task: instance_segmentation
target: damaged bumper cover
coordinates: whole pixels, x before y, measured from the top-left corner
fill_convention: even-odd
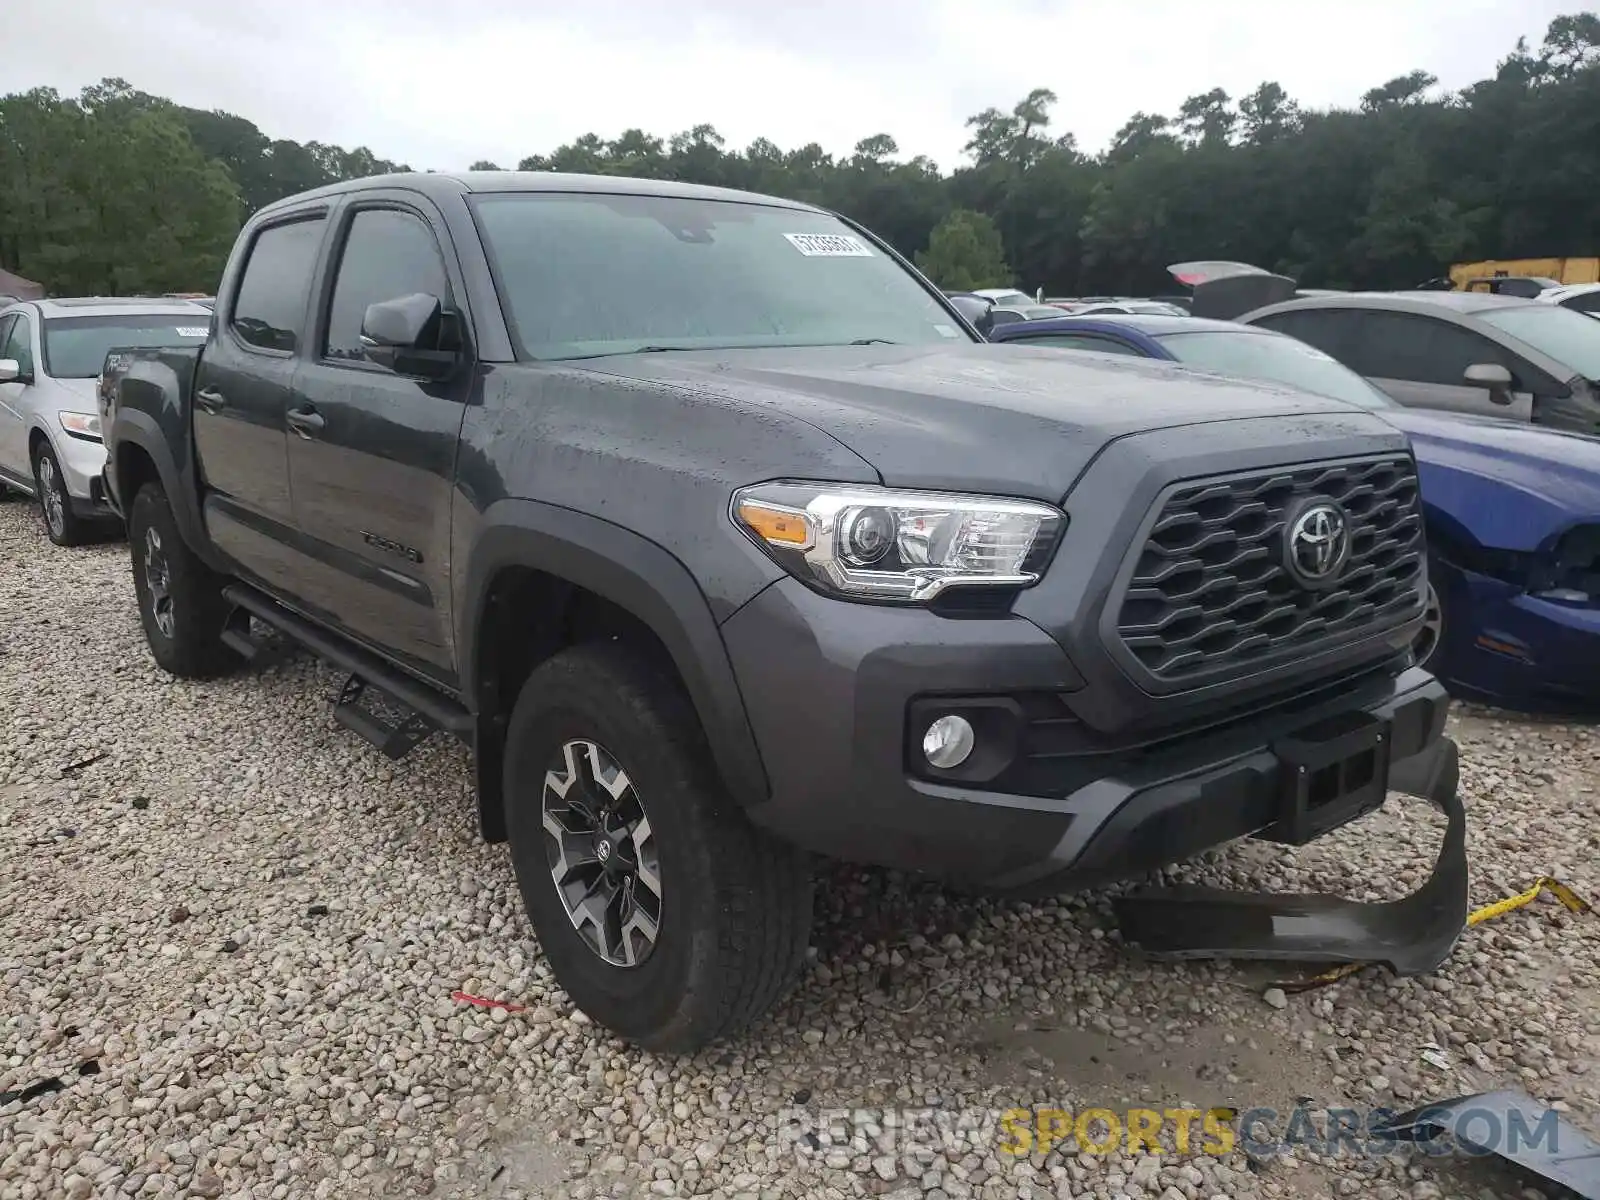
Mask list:
[[[1600,1200],[1600,1145],[1530,1096],[1515,1090],[1501,1090],[1432,1102],[1395,1116],[1372,1131],[1378,1136],[1418,1144],[1431,1154],[1436,1143],[1450,1142],[1471,1156],[1495,1155],[1586,1200]]]
[[[1437,968],[1449,955],[1466,924],[1469,902],[1464,810],[1458,795],[1459,765],[1457,745],[1442,737],[1421,752],[1387,767],[1387,789],[1430,801],[1445,814],[1448,826],[1431,876],[1417,890],[1400,900],[1364,903],[1330,895],[1243,893],[1192,885],[1137,891],[1114,902],[1123,937],[1153,957],[1177,960],[1227,958],[1324,963],[1384,963],[1400,975],[1422,974]]]

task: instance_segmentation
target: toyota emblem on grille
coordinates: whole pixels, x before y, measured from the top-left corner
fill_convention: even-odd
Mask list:
[[[1332,502],[1321,501],[1308,504],[1289,520],[1286,528],[1284,561],[1289,573],[1304,586],[1311,588],[1323,587],[1337,579],[1347,561],[1350,550],[1349,523],[1344,510]]]

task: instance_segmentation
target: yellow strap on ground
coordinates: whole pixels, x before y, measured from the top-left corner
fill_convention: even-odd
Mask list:
[[[1541,877],[1530,887],[1524,891],[1481,907],[1469,914],[1465,925],[1472,927],[1529,904],[1545,891],[1555,896],[1564,907],[1575,913],[1586,913],[1592,911],[1592,905],[1569,886],[1551,877]],[[1365,969],[1373,963],[1346,963],[1306,979],[1282,982],[1271,985],[1289,994],[1304,992],[1328,985]]]
[[[1481,907],[1468,916],[1466,924],[1470,927],[1531,903],[1544,891],[1550,891],[1570,912],[1583,913],[1591,911],[1591,905],[1567,885],[1551,877],[1542,877],[1525,891]]]

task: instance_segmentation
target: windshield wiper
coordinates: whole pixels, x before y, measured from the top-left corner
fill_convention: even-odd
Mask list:
[[[862,346],[874,344],[879,344],[894,345],[898,343],[890,339],[875,337],[869,337],[856,339],[847,344],[851,346]]]

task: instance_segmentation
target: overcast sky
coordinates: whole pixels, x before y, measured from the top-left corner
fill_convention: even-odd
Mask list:
[[[1551,17],[1595,6],[1558,0],[816,0],[783,5],[743,0],[280,0],[265,5],[212,0],[2,0],[6,12],[0,93],[44,85],[69,93],[109,75],[190,106],[222,109],[250,118],[270,136],[361,146],[416,167],[459,168],[483,157],[507,166],[591,131],[608,138],[633,125],[662,136],[707,121],[738,148],[763,135],[786,149],[814,141],[839,154],[874,132],[892,133],[905,156],[927,154],[948,169],[960,160],[964,118],[990,105],[1008,108],[1035,86],[1056,91],[1055,127],[1098,151],[1135,109],[1172,114],[1185,97],[1220,86],[1237,96],[1272,78],[1305,106],[1352,105],[1366,89],[1418,67],[1456,88],[1487,75],[1523,34],[1536,46]]]

